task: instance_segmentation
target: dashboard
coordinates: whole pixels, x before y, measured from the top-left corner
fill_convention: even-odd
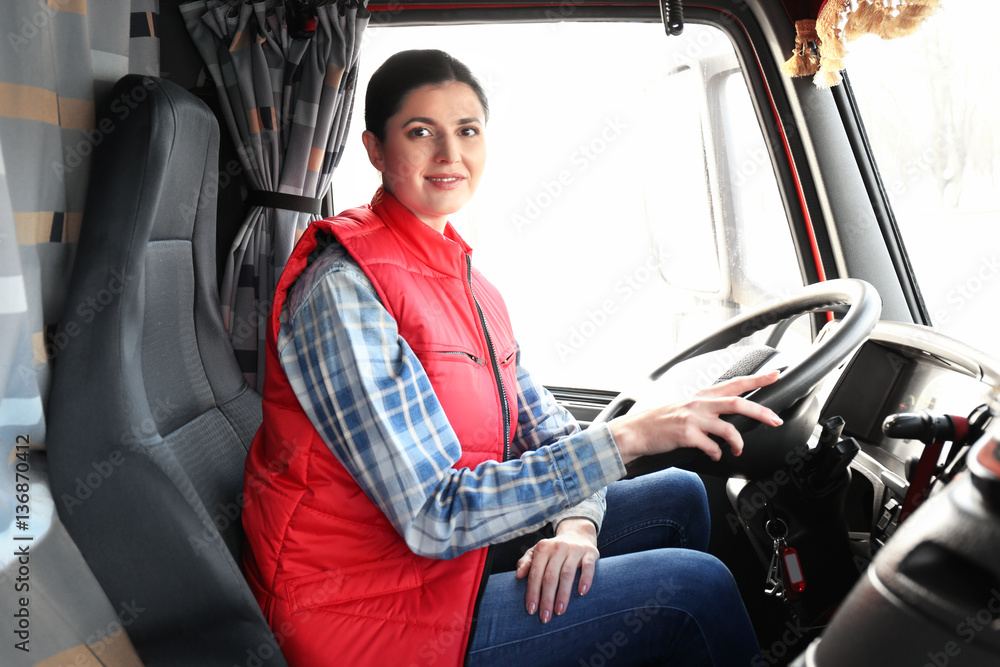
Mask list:
[[[962,443],[943,443],[939,458],[924,465],[934,467],[930,485],[910,502],[918,502],[942,489],[941,479],[949,479],[960,471],[965,454],[985,427],[988,414],[984,406],[999,377],[997,362],[984,353],[926,327],[902,323],[880,322],[829,389],[821,411],[821,423],[836,415],[844,420],[843,436],[855,438],[861,448],[850,465],[853,474],[845,507],[845,516],[855,555],[869,560],[895,531],[926,445],[921,439],[890,437],[883,433],[882,425],[886,418],[894,414],[927,412],[934,416],[950,415],[970,420],[970,433]]]
[[[788,451],[786,467],[769,474],[728,478],[725,486],[731,512],[724,517],[730,530],[741,528],[770,582],[776,555],[792,547],[808,582],[803,591],[794,595],[785,587],[766,586],[764,596],[781,601],[804,627],[822,628],[874,558],[905,521],[907,515],[925,500],[951,486],[943,481],[962,474],[967,451],[985,429],[990,412],[985,407],[1000,377],[1000,365],[986,354],[928,328],[911,324],[879,322],[865,341],[805,399],[785,423],[800,423],[781,440],[781,431],[759,434],[754,444],[759,450],[771,445]],[[882,427],[887,417],[906,413],[915,416],[902,422],[923,427],[925,421],[969,425],[965,435],[952,444],[935,429],[931,436],[909,430],[906,437],[888,437]],[[750,596],[759,589],[759,569],[749,576]],[[778,354],[770,363],[785,365],[789,358]]]
[[[672,464],[702,474],[713,501],[713,537],[718,552],[736,573],[745,599],[757,618],[785,618],[772,606],[779,603],[811,632],[824,627],[864,571],[904,522],[906,515],[929,497],[954,486],[943,481],[962,475],[967,451],[989,424],[987,404],[1000,382],[1000,364],[987,354],[920,324],[878,322],[862,344],[805,396],[782,413],[786,424],[776,429],[756,427],[744,432],[744,456],[732,458],[729,468],[698,454],[669,465],[645,456],[646,468],[631,464],[630,474],[644,474]],[[747,372],[747,361],[761,346],[730,346],[681,361],[629,394],[638,398],[607,404],[598,418],[610,419],[626,411],[685,399],[697,390],[714,383],[721,373]],[[952,443],[935,431],[933,440],[923,434],[889,438],[882,430],[887,417],[907,413],[919,416],[908,422],[934,418],[969,425],[965,436]],[[811,350],[796,340],[782,340],[756,371],[789,368]],[[801,592],[773,585],[776,557],[793,551],[805,578]],[[819,333],[817,341],[841,325],[834,320]]]

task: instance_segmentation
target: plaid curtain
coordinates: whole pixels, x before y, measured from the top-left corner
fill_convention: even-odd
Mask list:
[[[8,648],[4,653],[14,664],[34,664],[57,652],[70,663],[84,655],[96,661],[84,638],[97,635],[81,625],[109,621],[100,612],[100,590],[59,524],[45,474],[45,409],[52,367],[75,329],[58,327],[58,323],[76,317],[76,326],[86,325],[75,313],[80,304],[65,303],[67,283],[82,220],[91,151],[103,138],[95,123],[95,106],[118,78],[131,71],[159,73],[159,51],[156,34],[159,0],[4,0],[0,5],[0,393],[0,517],[0,582],[17,569],[16,546],[28,543],[13,538],[30,536],[33,553],[43,540],[64,566],[64,572],[38,567],[32,569],[31,603],[32,637],[30,654]],[[17,473],[27,466],[30,483],[30,521],[15,524]],[[0,594],[0,614],[11,619],[16,596]],[[68,602],[89,610],[84,614],[67,612]],[[18,445],[30,443],[30,455],[20,459]],[[45,590],[60,590],[60,600],[47,596]],[[109,648],[113,639],[106,632],[102,639]],[[144,21],[145,31],[135,31]]]
[[[322,199],[342,154],[354,99],[361,37],[370,17],[365,5],[355,0],[343,0],[313,8],[309,16],[295,16],[278,0],[198,0],[180,6],[185,21],[215,83],[226,124],[236,144],[247,181],[253,190]],[[296,241],[318,214],[273,207],[253,205],[236,237],[227,261],[220,294],[224,319],[241,367],[249,385],[262,389],[266,324],[275,285]]]

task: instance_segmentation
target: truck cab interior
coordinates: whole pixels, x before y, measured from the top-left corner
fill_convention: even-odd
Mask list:
[[[244,458],[261,419],[264,328],[275,280],[308,222],[369,201],[379,182],[360,145],[365,85],[389,55],[408,48],[442,48],[469,65],[490,96],[489,169],[476,198],[452,220],[474,249],[477,265],[504,294],[526,364],[584,426],[688,395],[729,376],[780,368],[782,379],[751,397],[783,416],[779,429],[736,422],[746,442],[745,454],[716,462],[691,451],[638,460],[631,476],[675,465],[699,473],[709,494],[713,526],[710,550],[732,570],[758,636],[761,665],[996,665],[1000,658],[1000,347],[995,336],[1000,204],[997,47],[982,28],[1000,22],[1000,8],[973,0],[633,0],[370,2],[352,0],[12,0],[0,8],[0,274],[0,450],[6,453],[0,492],[2,665],[284,665],[282,628],[269,628],[240,571]],[[596,642],[593,665],[613,663]]]

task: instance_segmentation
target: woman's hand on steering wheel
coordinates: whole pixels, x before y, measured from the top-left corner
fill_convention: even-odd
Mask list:
[[[770,426],[779,426],[783,422],[771,409],[742,397],[745,393],[774,383],[780,374],[777,370],[767,373],[735,378],[695,393],[692,398],[684,402],[669,404],[634,414],[630,413],[609,422],[608,426],[625,464],[641,456],[663,453],[685,447],[698,449],[717,462],[723,454],[720,445],[709,436],[714,435],[728,443],[734,455],[739,456],[743,448],[743,439],[738,429],[732,424],[722,419],[722,415],[743,415]]]

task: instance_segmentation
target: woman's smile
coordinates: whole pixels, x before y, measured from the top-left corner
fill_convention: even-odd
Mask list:
[[[379,140],[373,133],[365,132],[364,139],[371,163],[382,173],[384,187],[417,217],[439,231],[443,230],[449,216],[461,209],[474,194],[485,166],[486,152],[485,135],[485,112],[474,90],[465,82],[452,81],[420,87],[408,94],[397,112],[387,120],[384,140]]]
[[[436,175],[424,177],[424,178],[436,187],[443,190],[452,190],[462,185],[462,183],[465,179],[465,177],[460,175]]]

